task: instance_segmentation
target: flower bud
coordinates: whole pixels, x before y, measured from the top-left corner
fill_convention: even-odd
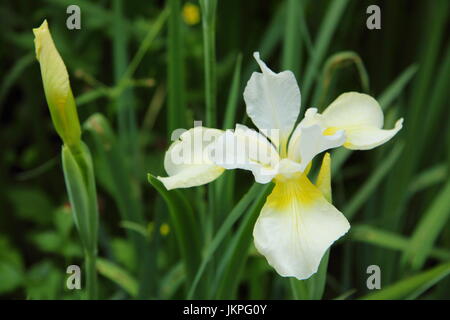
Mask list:
[[[54,125],[57,132],[67,147],[78,147],[81,137],[81,131],[75,101],[71,89],[67,70],[65,65],[55,46],[46,21],[45,19],[40,27],[33,29],[36,54],[37,59],[40,64],[41,74],[46,98]]]

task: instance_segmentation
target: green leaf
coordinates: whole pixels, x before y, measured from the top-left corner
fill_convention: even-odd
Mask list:
[[[200,261],[200,255],[201,249],[198,229],[198,225],[195,221],[194,213],[189,203],[178,190],[168,191],[158,179],[150,174],[148,174],[148,181],[164,199],[168,207],[171,221],[181,254],[186,272],[188,282],[188,286],[192,284]]]
[[[428,210],[426,210],[413,233],[410,244],[407,249],[402,258],[402,263],[407,265],[414,270],[419,270],[424,264],[437,238],[446,225],[450,214],[450,207],[449,203],[450,195],[450,181],[448,181],[442,190],[435,198]]]
[[[167,2],[170,10],[168,22],[168,73],[167,77],[168,85],[168,103],[167,118],[168,122],[167,129],[169,135],[176,129],[185,127],[185,122],[186,112],[185,108],[186,100],[185,102],[184,59],[184,44],[181,25],[181,11],[180,0],[169,0]]]
[[[0,234],[0,294],[9,292],[16,289],[22,285],[24,280],[24,267],[23,263],[22,258],[19,252],[11,245],[6,236]]]
[[[326,14],[322,21],[318,35],[314,46],[313,53],[306,69],[302,90],[302,101],[307,101],[312,87],[319,72],[320,64],[321,64],[331,42],[331,40],[339,24],[341,18],[348,4],[349,0],[343,0],[339,1],[334,1],[329,3]]]
[[[216,293],[216,298],[220,299],[224,299],[234,295],[234,293],[239,283],[242,272],[253,237],[252,230],[262,208],[266,200],[267,195],[271,192],[273,185],[271,182],[270,184],[264,185],[262,190],[249,209],[243,220],[241,222],[235,234],[231,239],[218,264],[214,287],[218,289],[212,291]]]
[[[422,172],[416,175],[416,176],[411,182],[409,186],[408,190],[411,196],[418,192],[435,185],[438,183],[445,181],[448,175],[448,170],[447,166],[443,163],[442,163],[429,168],[428,168]]]
[[[95,180],[91,156],[88,148],[81,140],[80,147],[71,149],[64,145],[62,148],[62,159],[63,169],[66,186],[67,191],[73,212],[74,221],[79,233],[81,241],[83,245],[85,256],[85,269],[87,288],[86,290],[87,298],[92,299],[97,299],[97,278],[95,264],[97,253],[98,229],[99,221]]]
[[[404,299],[412,295],[417,295],[417,292],[422,292],[434,285],[450,273],[450,263],[445,263],[433,268],[398,282],[386,288],[359,298],[363,300],[381,300]]]
[[[234,125],[236,121],[236,112],[240,95],[239,97],[239,92],[241,77],[242,53],[237,55],[236,63],[230,88],[225,114],[223,125],[223,129],[234,129]]]
[[[51,221],[53,210],[53,205],[47,195],[41,189],[26,187],[14,187],[4,191],[7,197],[11,202],[17,216],[23,219],[34,222],[41,225],[44,225]]]
[[[351,228],[349,235],[350,240],[358,241],[382,247],[387,249],[398,250],[404,252],[409,249],[410,243],[410,239],[389,231],[381,230],[371,226],[367,225],[356,225]],[[430,252],[430,256],[437,259],[444,261],[450,260],[450,250],[437,248],[433,248]]]
[[[410,81],[417,72],[418,66],[414,64],[403,71],[396,79],[392,84],[387,87],[384,91],[378,98],[378,100],[383,110],[387,110],[388,107],[391,106],[394,101],[403,93],[405,88]]]
[[[376,168],[371,174],[370,176],[358,190],[356,194],[352,196],[351,200],[345,206],[342,211],[350,221],[357,212],[367,201],[373,194],[376,189],[380,184],[396,162],[400,156],[403,149],[403,144],[396,144],[392,150],[380,164]]]
[[[62,158],[63,168],[66,186],[73,212],[73,216],[82,242],[85,249],[92,253],[97,252],[97,242],[98,214],[96,193],[94,176],[91,157],[88,147],[82,142],[81,147],[78,151],[73,152],[67,147],[63,145],[62,152]]]
[[[97,260],[97,269],[101,275],[109,279],[117,284],[133,297],[136,297],[138,293],[138,284],[134,278],[123,269],[117,265],[105,259],[99,258]]]
[[[299,75],[300,63],[302,59],[301,38],[303,25],[299,23],[300,14],[300,10],[303,10],[303,2],[296,0],[287,0],[287,9],[285,23],[285,29],[283,42],[282,61],[282,70],[290,70],[297,76]]]
[[[263,190],[263,186],[255,183],[233,209],[227,217],[211,242],[206,248],[201,264],[196,274],[195,279],[190,289],[188,294],[188,298],[192,298],[195,291],[196,287],[202,276],[208,263],[211,259],[213,255],[223,241],[225,237],[231,230],[235,222],[239,219],[250,204],[261,192]]]

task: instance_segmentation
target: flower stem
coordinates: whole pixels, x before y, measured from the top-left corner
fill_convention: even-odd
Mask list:
[[[202,11],[203,43],[204,41],[204,58],[205,78],[206,82],[205,84],[206,106],[206,125],[210,127],[216,127],[216,88],[215,43],[215,30],[216,14],[217,0],[201,0],[200,3]]]
[[[96,269],[96,263],[97,257],[96,253],[90,252],[86,252],[85,255],[85,263],[86,283],[87,299],[89,300],[93,300],[97,299],[98,295],[98,289]]]

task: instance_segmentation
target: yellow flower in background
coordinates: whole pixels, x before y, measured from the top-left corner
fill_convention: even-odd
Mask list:
[[[78,146],[81,140],[81,131],[75,102],[70,85],[68,73],[65,65],[55,46],[46,19],[40,27],[33,29],[36,55],[40,65],[42,79],[46,98],[54,125],[57,132],[65,144],[69,147]]]
[[[200,19],[200,10],[198,6],[189,2],[188,2],[184,4],[182,11],[183,20],[184,20],[186,24],[190,25],[194,25],[199,23]]]
[[[160,234],[163,236],[167,236],[170,232],[170,228],[168,224],[167,223],[163,223],[162,225],[161,223],[160,230]]]
[[[352,92],[342,94],[320,115],[314,107],[307,110],[303,119],[296,125],[300,111],[301,95],[294,75],[290,70],[276,73],[269,69],[256,51],[254,56],[262,71],[253,73],[244,91],[247,113],[260,132],[237,123],[235,130],[222,130],[200,127],[195,127],[182,134],[179,140],[173,143],[165,155],[164,165],[169,177],[157,177],[168,189],[183,188],[201,185],[217,179],[225,169],[242,169],[251,171],[257,183],[275,182],[275,187],[267,199],[255,224],[253,232],[255,247],[281,276],[294,277],[300,280],[308,278],[317,272],[321,259],[329,247],[349,230],[350,224],[342,213],[331,204],[330,169],[330,156],[326,153],[315,186],[308,178],[309,169],[315,156],[326,150],[342,146],[351,149],[371,149],[388,141],[402,128],[402,119],[398,120],[394,129],[383,130],[383,112],[377,101],[368,95]]]

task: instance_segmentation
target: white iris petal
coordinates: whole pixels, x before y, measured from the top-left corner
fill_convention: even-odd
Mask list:
[[[343,130],[339,130],[331,135],[326,135],[323,127],[318,123],[310,119],[315,115],[315,109],[308,109],[309,113],[299,124],[293,133],[289,142],[288,153],[288,157],[293,160],[301,163],[301,170],[303,171],[312,159],[318,154],[328,149],[339,147],[345,142],[346,138]]]
[[[244,92],[244,99],[246,103],[247,113],[254,123],[261,131],[268,130],[268,136],[277,148],[281,145],[286,142],[294,126],[299,114],[301,98],[299,89],[294,74],[290,71],[284,71],[279,73],[275,73],[267,67],[265,63],[261,60],[258,51],[254,55],[263,73],[254,72],[248,82]]]
[[[215,164],[226,169],[235,169],[237,168],[251,171],[255,177],[255,181],[259,183],[269,183],[277,173],[277,168],[280,158],[278,153],[274,146],[262,134],[243,125],[237,124],[235,131],[227,130],[217,141],[215,147],[215,154],[213,160]]]
[[[355,150],[367,150],[378,146],[390,140],[402,127],[403,119],[399,119],[396,123],[394,128],[389,130],[382,129],[384,120],[383,112],[378,102],[373,98],[368,95],[355,92],[349,92],[340,95],[336,100],[331,103],[323,113],[320,121],[325,128],[330,128],[334,130],[341,129],[345,130],[347,138],[344,147]]]
[[[273,191],[268,197],[254,228],[253,234],[256,248],[261,254],[265,256],[268,262],[281,276],[294,277],[301,280],[306,279],[316,272],[324,254],[331,244],[347,232],[350,226],[346,218],[322,196],[319,190],[302,174],[296,179],[277,182]]]
[[[165,186],[169,190],[177,188],[185,188],[202,185],[210,182],[216,179],[223,173],[224,169],[216,165],[211,161],[210,156],[211,149],[217,138],[224,133],[222,130],[200,127],[194,127],[181,135],[179,140],[174,142],[165,154],[164,165],[166,171],[170,177],[157,177]]]

